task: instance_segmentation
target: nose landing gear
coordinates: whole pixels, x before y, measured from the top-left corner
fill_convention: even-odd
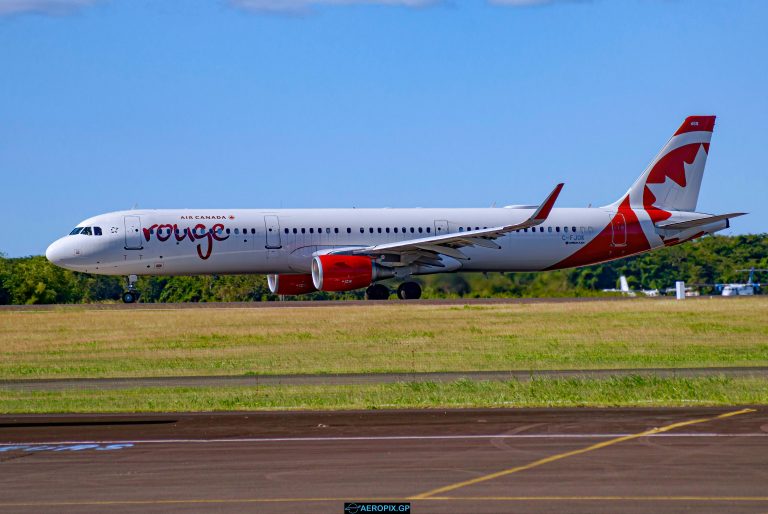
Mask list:
[[[137,275],[130,275],[128,278],[128,291],[126,291],[122,294],[122,298],[123,302],[128,304],[133,303],[137,301],[140,295],[140,293],[136,290],[135,285],[137,281]]]

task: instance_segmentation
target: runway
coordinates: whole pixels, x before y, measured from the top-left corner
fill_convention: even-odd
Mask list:
[[[434,299],[374,301],[360,300],[327,300],[309,301],[305,300],[291,301],[214,302],[158,303],[140,303],[130,304],[118,303],[104,304],[100,303],[92,304],[46,304],[24,305],[0,305],[0,311],[90,310],[170,310],[193,309],[250,309],[273,308],[301,308],[402,305],[402,304],[427,306],[478,305],[528,304],[541,303],[582,303],[612,301],[629,301],[638,299],[622,296],[604,296],[606,297],[538,298],[480,298]],[[699,297],[696,299],[711,298],[724,298],[719,296]]]
[[[768,412],[763,408],[724,408],[626,409],[506,409],[321,412],[267,412],[203,414],[0,416],[0,512],[343,512],[343,502],[373,500],[410,502],[414,513],[459,512],[767,512],[768,504]]]
[[[388,373],[301,374],[153,377],[100,378],[84,379],[22,379],[0,380],[0,390],[37,391],[90,390],[114,390],[144,387],[248,387],[290,385],[352,385],[409,382],[451,382],[463,379],[477,381],[528,381],[535,378],[588,378],[595,379],[625,376],[681,377],[723,376],[734,377],[768,377],[768,366],[746,367],[661,368],[594,369],[590,370],[519,370],[497,371],[446,372]]]

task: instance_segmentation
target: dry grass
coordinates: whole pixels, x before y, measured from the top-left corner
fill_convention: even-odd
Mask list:
[[[18,378],[301,373],[647,367],[722,366],[768,365],[768,298],[684,301],[639,299],[635,301],[474,306],[423,306],[393,302],[389,305],[309,308],[152,310],[0,312],[0,379]]]

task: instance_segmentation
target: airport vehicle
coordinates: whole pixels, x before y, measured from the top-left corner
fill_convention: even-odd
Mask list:
[[[84,220],[66,236],[50,244],[45,256],[53,263],[69,269],[88,273],[129,276],[129,286],[122,299],[129,303],[138,299],[134,285],[138,275],[233,274],[252,273],[267,274],[271,292],[282,295],[297,295],[317,291],[348,291],[365,288],[368,299],[387,299],[391,291],[378,281],[391,278],[405,281],[396,289],[399,299],[420,298],[421,286],[407,278],[418,275],[462,271],[541,271],[590,265],[680,243],[728,228],[730,219],[745,213],[712,215],[695,211],[716,116],[689,116],[627,192],[612,204],[597,208],[553,208],[563,184],[558,184],[540,205],[519,205],[497,208],[341,209],[190,209],[136,210],[107,213]]]

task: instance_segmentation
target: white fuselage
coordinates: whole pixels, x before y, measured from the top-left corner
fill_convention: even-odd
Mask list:
[[[309,273],[312,256],[343,247],[360,247],[515,223],[526,219],[534,210],[529,208],[417,209],[301,209],[279,210],[238,209],[224,210],[144,210],[113,212],[85,220],[77,227],[93,227],[90,235],[77,234],[65,236],[52,244],[46,254],[52,262],[72,270],[107,275],[152,275]],[[658,237],[645,247],[631,245],[632,225],[615,226],[616,212],[603,208],[555,208],[541,226],[509,233],[495,241],[501,248],[468,247],[462,250],[469,259],[458,261],[444,257],[447,267],[431,271],[537,271],[606,261],[665,245]],[[610,242],[597,254],[593,252],[576,262],[566,261],[605,231],[610,231]],[[641,232],[653,232],[652,222],[648,219],[643,226]],[[98,226],[102,235],[92,235]]]

